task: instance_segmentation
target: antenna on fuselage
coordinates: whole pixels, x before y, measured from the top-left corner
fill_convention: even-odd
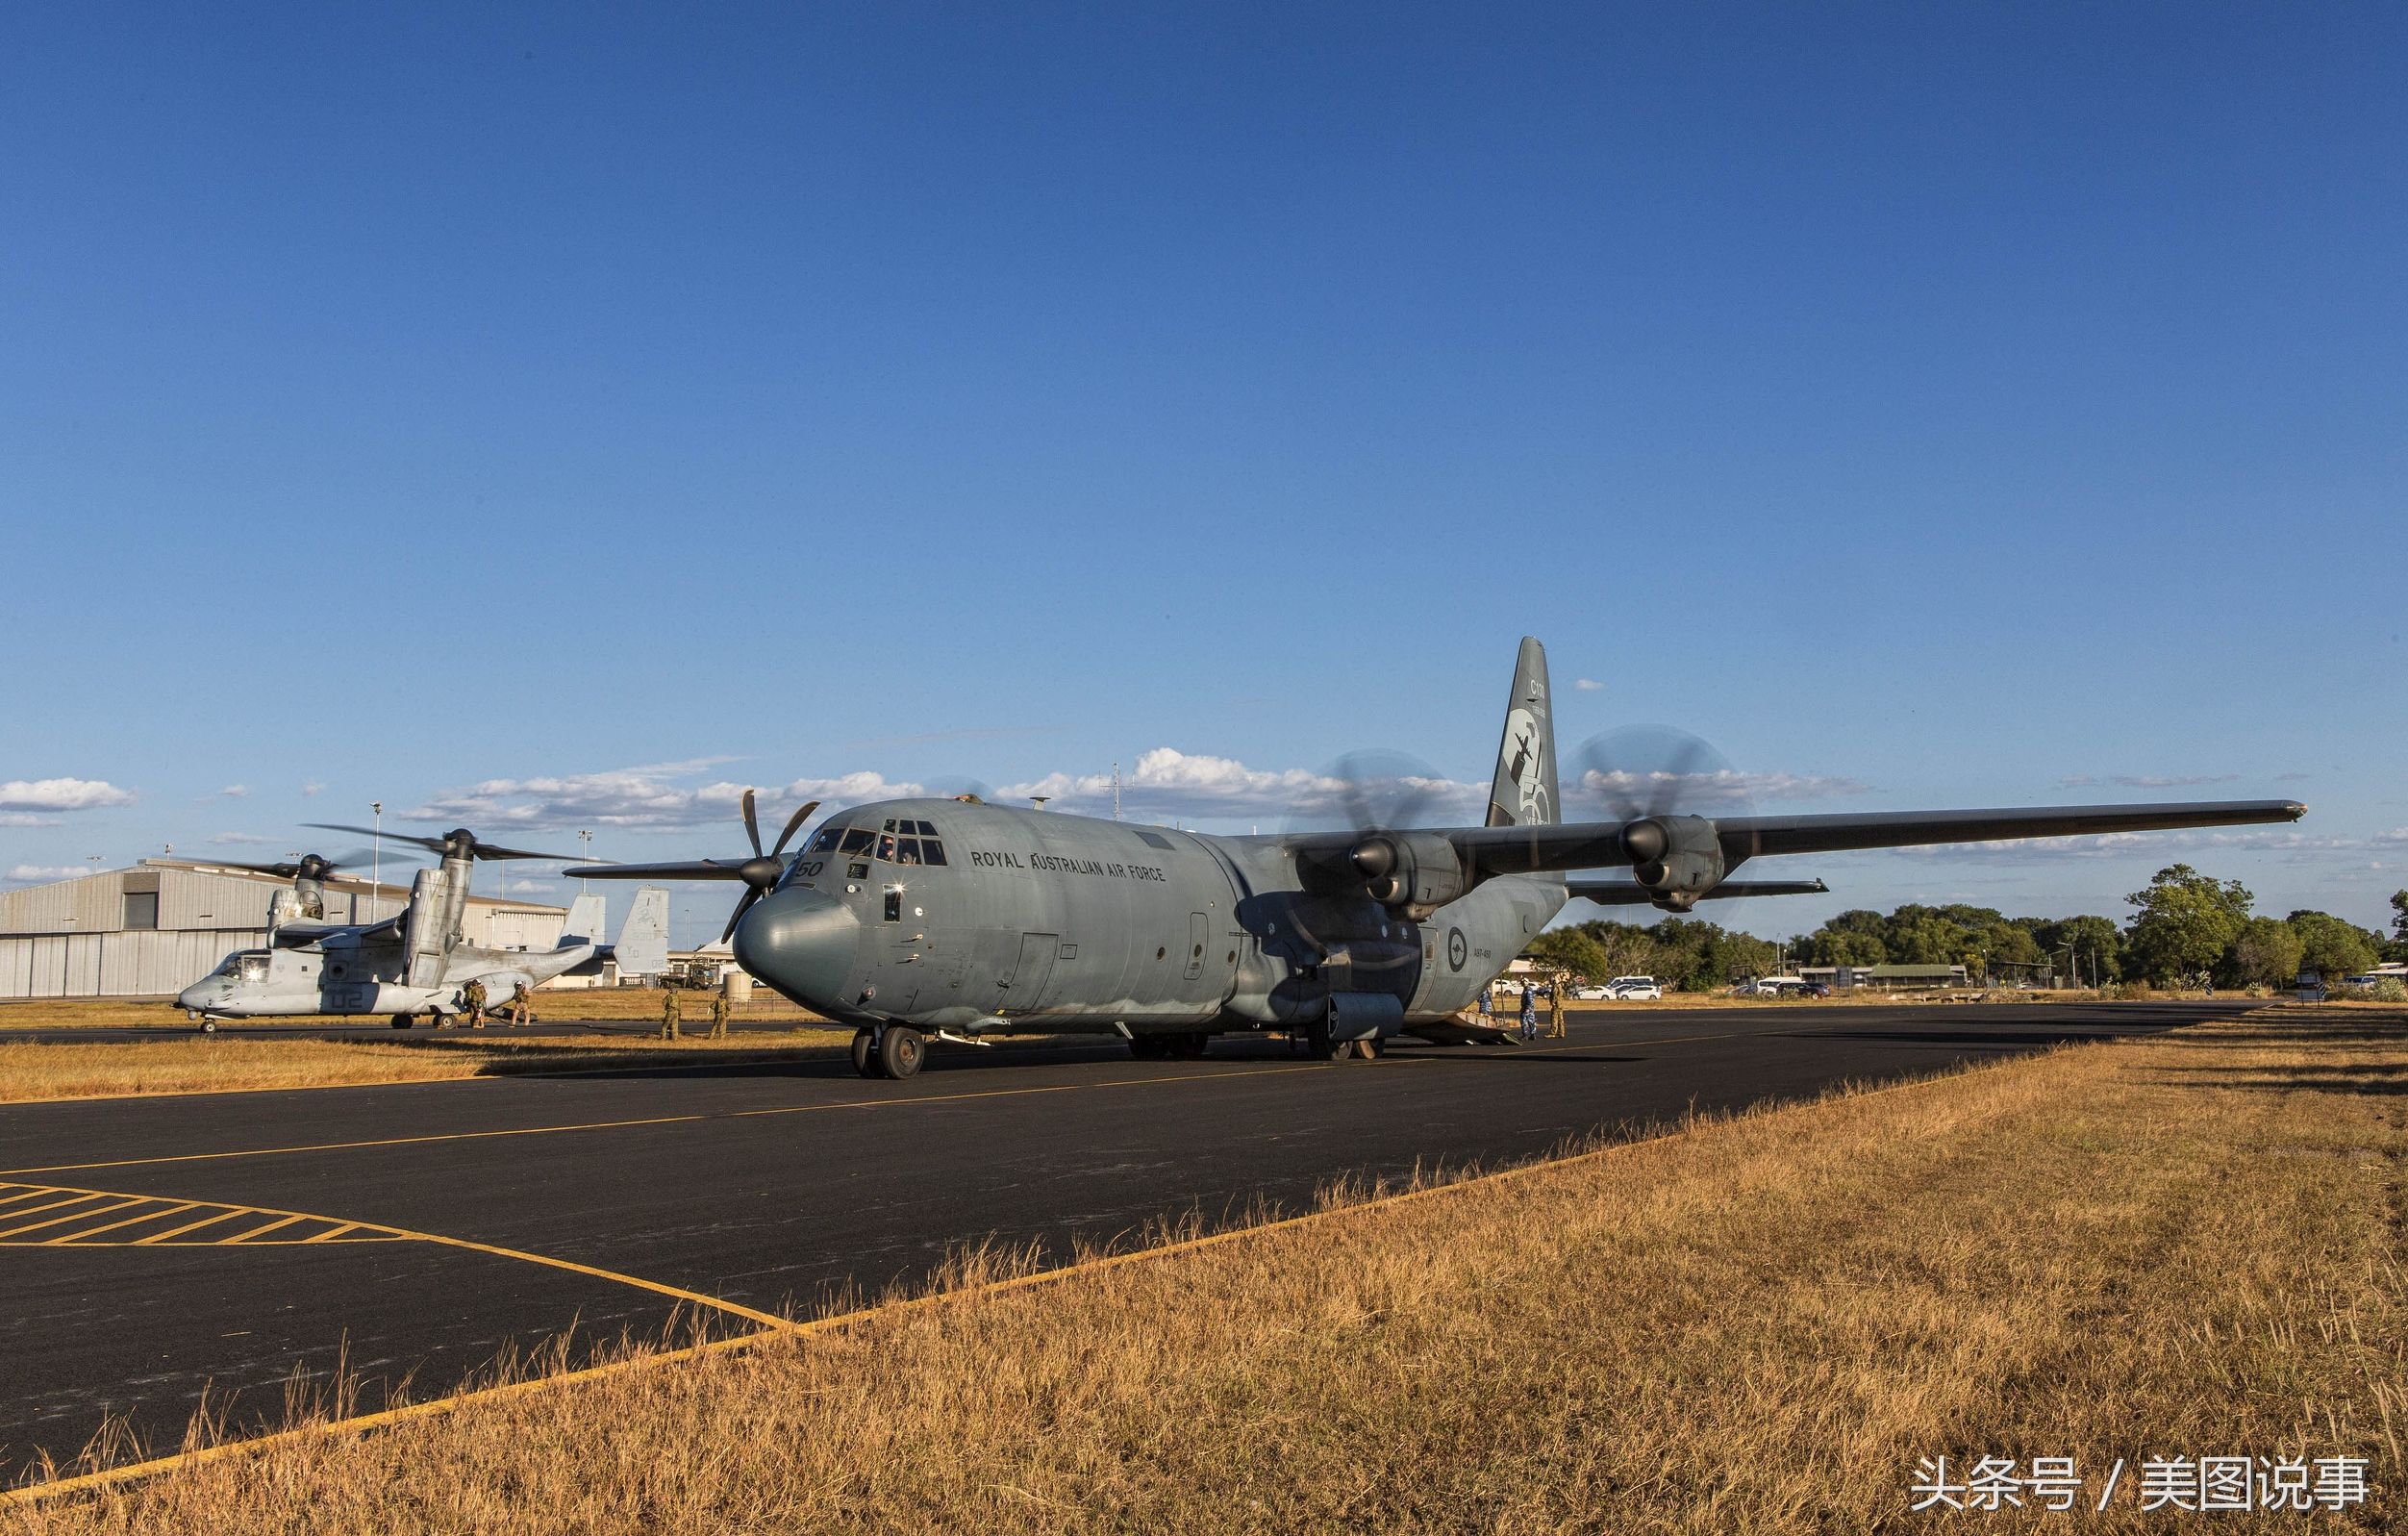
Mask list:
[[[1039,811],[1042,811],[1045,805],[1052,796],[1046,795],[1031,795],[1030,798],[1033,808]]]

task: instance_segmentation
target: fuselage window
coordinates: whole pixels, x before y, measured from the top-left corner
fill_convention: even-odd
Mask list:
[[[920,844],[923,863],[930,866],[945,866],[947,861],[941,842],[931,837],[922,837]]]
[[[936,830],[930,822],[923,820],[916,822],[917,833],[923,837],[932,837],[937,835]]]
[[[879,835],[877,842],[876,856],[880,861],[892,862],[896,856],[897,844],[895,837],[889,832]]]
[[[897,823],[895,819],[890,818],[885,820],[882,825],[882,831],[891,833],[897,831]],[[907,823],[905,830],[910,830]]]
[[[824,854],[835,850],[845,829],[838,826],[822,827],[806,850],[812,853]]]
[[[899,841],[895,863],[916,866],[921,863],[921,842],[916,838],[904,838]]]
[[[869,849],[875,834],[866,828],[850,828],[845,830],[840,845],[840,851],[847,855],[865,853]]]
[[[889,892],[884,895],[883,920],[890,922],[900,921],[902,894],[898,892]]]

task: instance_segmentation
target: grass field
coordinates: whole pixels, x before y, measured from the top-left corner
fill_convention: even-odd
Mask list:
[[[1024,1289],[970,1290],[937,1305],[889,1304],[829,1335],[665,1356],[583,1379],[487,1397],[375,1433],[306,1432],[129,1487],[27,1506],[34,1531],[567,1529],[1797,1531],[1920,1526],[1906,1514],[1919,1457],[2071,1456],[2085,1480],[2083,1515],[2023,1510],[1952,1517],[1973,1529],[2181,1530],[2182,1518],[2137,1507],[2143,1456],[2366,1456],[2373,1501],[2340,1515],[2218,1515],[2213,1529],[2396,1529],[2408,1426],[2408,1013],[2270,1011],[2166,1037],[2069,1049],[1894,1090],[1698,1124],[1668,1139],[1276,1227]],[[2119,1456],[2130,1466],[2106,1514],[2087,1513]],[[966,1262],[966,1281],[1012,1269],[1009,1255]]]
[[[833,1025],[798,1025],[789,1030],[750,1031],[716,1043],[690,1036],[675,1044],[638,1036],[517,1036],[491,1030],[380,1041],[182,1037],[128,1043],[0,1043],[0,1102],[163,1094],[313,1088],[453,1079],[528,1072],[665,1065],[705,1051],[718,1058],[770,1061],[804,1055],[835,1055],[851,1034]]]

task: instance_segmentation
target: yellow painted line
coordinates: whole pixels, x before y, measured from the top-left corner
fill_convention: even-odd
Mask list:
[[[972,1091],[894,1098],[866,1098],[701,1114],[688,1114],[267,1147],[0,1170],[7,1174],[59,1171],[86,1171],[131,1167],[335,1151],[376,1149],[397,1146],[861,1110],[899,1108],[1003,1097],[1088,1092],[1135,1087],[1204,1083],[1233,1078],[1253,1079],[1303,1071],[1333,1070],[1348,1064],[1317,1062],[1219,1071]]]
[[[0,1195],[0,1205],[4,1205],[54,1192],[49,1186],[21,1186],[16,1188],[16,1193],[4,1195]],[[0,1213],[0,1219],[5,1219],[6,1213]],[[0,1186],[5,1188],[13,1186]]]
[[[339,1421],[284,1430],[8,1491],[0,1498],[25,1506],[61,1495],[107,1487],[331,1433],[361,1433],[444,1415],[474,1403],[494,1401],[752,1347],[776,1337],[806,1337],[847,1330],[865,1322],[939,1306],[964,1303],[1314,1224],[1380,1213],[1403,1204],[1588,1164],[1686,1137],[1685,1130],[1619,1143],[1561,1158],[1546,1160],[1147,1248],[1131,1250],[954,1292],[937,1293],[802,1322],[753,1314],[770,1323],[759,1331],[656,1353],[458,1393]],[[1946,1083],[1982,1068],[1931,1074],[1876,1088],[1844,1090],[1839,1097],[1845,1102]],[[695,1297],[717,1307],[734,1310],[729,1303]],[[1798,1100],[1798,1107],[1811,1107],[1817,1100]],[[544,1263],[538,1255],[511,1254]]]
[[[361,1229],[363,1223],[353,1222],[346,1222],[303,1240],[304,1245],[323,1243],[339,1237],[344,1233]]]
[[[248,1243],[253,1239],[311,1218],[291,1213],[259,1227],[248,1229],[238,1235],[215,1240],[211,1246],[235,1246]],[[263,1211],[257,1214],[271,1215],[276,1213]]]
[[[151,1221],[178,1215],[198,1208],[198,1202],[186,1202],[178,1203],[170,1201],[167,1209],[148,1212],[119,1220],[97,1228],[89,1228],[65,1236],[46,1240],[45,1246],[59,1246],[78,1243],[114,1230]]]
[[[236,1216],[247,1214],[243,1207],[217,1207],[213,1214],[171,1230],[135,1240],[134,1246],[151,1246],[164,1244],[184,1235],[218,1221],[226,1221]]]
[[[7,1220],[13,1220],[44,1211],[51,1210],[97,1197],[92,1192],[57,1190],[49,1190],[41,1193],[61,1195],[65,1197],[52,1200],[44,1204],[21,1208],[9,1214]]]
[[[134,1204],[148,1203],[154,1200],[155,1196],[134,1196],[117,1199],[113,1203],[90,1209],[73,1212],[45,1221],[0,1231],[0,1244],[12,1244],[28,1233],[124,1209]]]

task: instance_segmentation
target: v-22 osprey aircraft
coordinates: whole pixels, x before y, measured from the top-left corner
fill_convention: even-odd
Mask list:
[[[293,875],[294,887],[272,902],[268,947],[230,953],[216,969],[180,994],[176,1002],[212,1033],[218,1019],[387,1013],[394,1029],[408,1029],[420,1014],[439,1021],[464,1011],[464,990],[474,980],[496,1006],[564,973],[597,970],[604,960],[616,959],[624,970],[657,972],[666,966],[667,902],[665,891],[640,889],[615,946],[599,943],[604,911],[600,896],[580,897],[572,906],[566,931],[551,950],[491,948],[464,944],[462,926],[474,861],[565,857],[490,845],[464,827],[438,839],[388,832],[375,835],[436,851],[441,863],[415,875],[408,906],[397,916],[372,924],[333,924],[321,920],[323,881],[334,866],[314,854],[294,865],[239,866]],[[369,831],[365,829],[318,824],[328,830]]]
[[[730,926],[739,964],[788,998],[856,1028],[852,1059],[864,1075],[905,1079],[920,1069],[929,1036],[977,1044],[1013,1032],[1117,1034],[1141,1057],[1194,1057],[1219,1032],[1300,1033],[1319,1058],[1370,1057],[1398,1033],[1449,1038],[1456,1017],[1574,896],[1687,912],[1703,896],[1819,890],[1819,882],[1731,883],[1728,875],[1749,859],[1848,849],[2293,821],[2306,809],[2295,801],[2228,801],[1892,813],[1714,818],[1658,812],[1615,821],[1563,822],[1544,649],[1522,640],[1483,826],[1366,826],[1347,831],[1224,837],[958,799],[907,799],[863,805],[832,815],[795,857],[762,851],[749,793],[743,807],[752,859],[571,868],[569,874],[601,878],[740,880],[749,887]],[[1568,878],[1586,870],[1627,870],[1626,876]]]

